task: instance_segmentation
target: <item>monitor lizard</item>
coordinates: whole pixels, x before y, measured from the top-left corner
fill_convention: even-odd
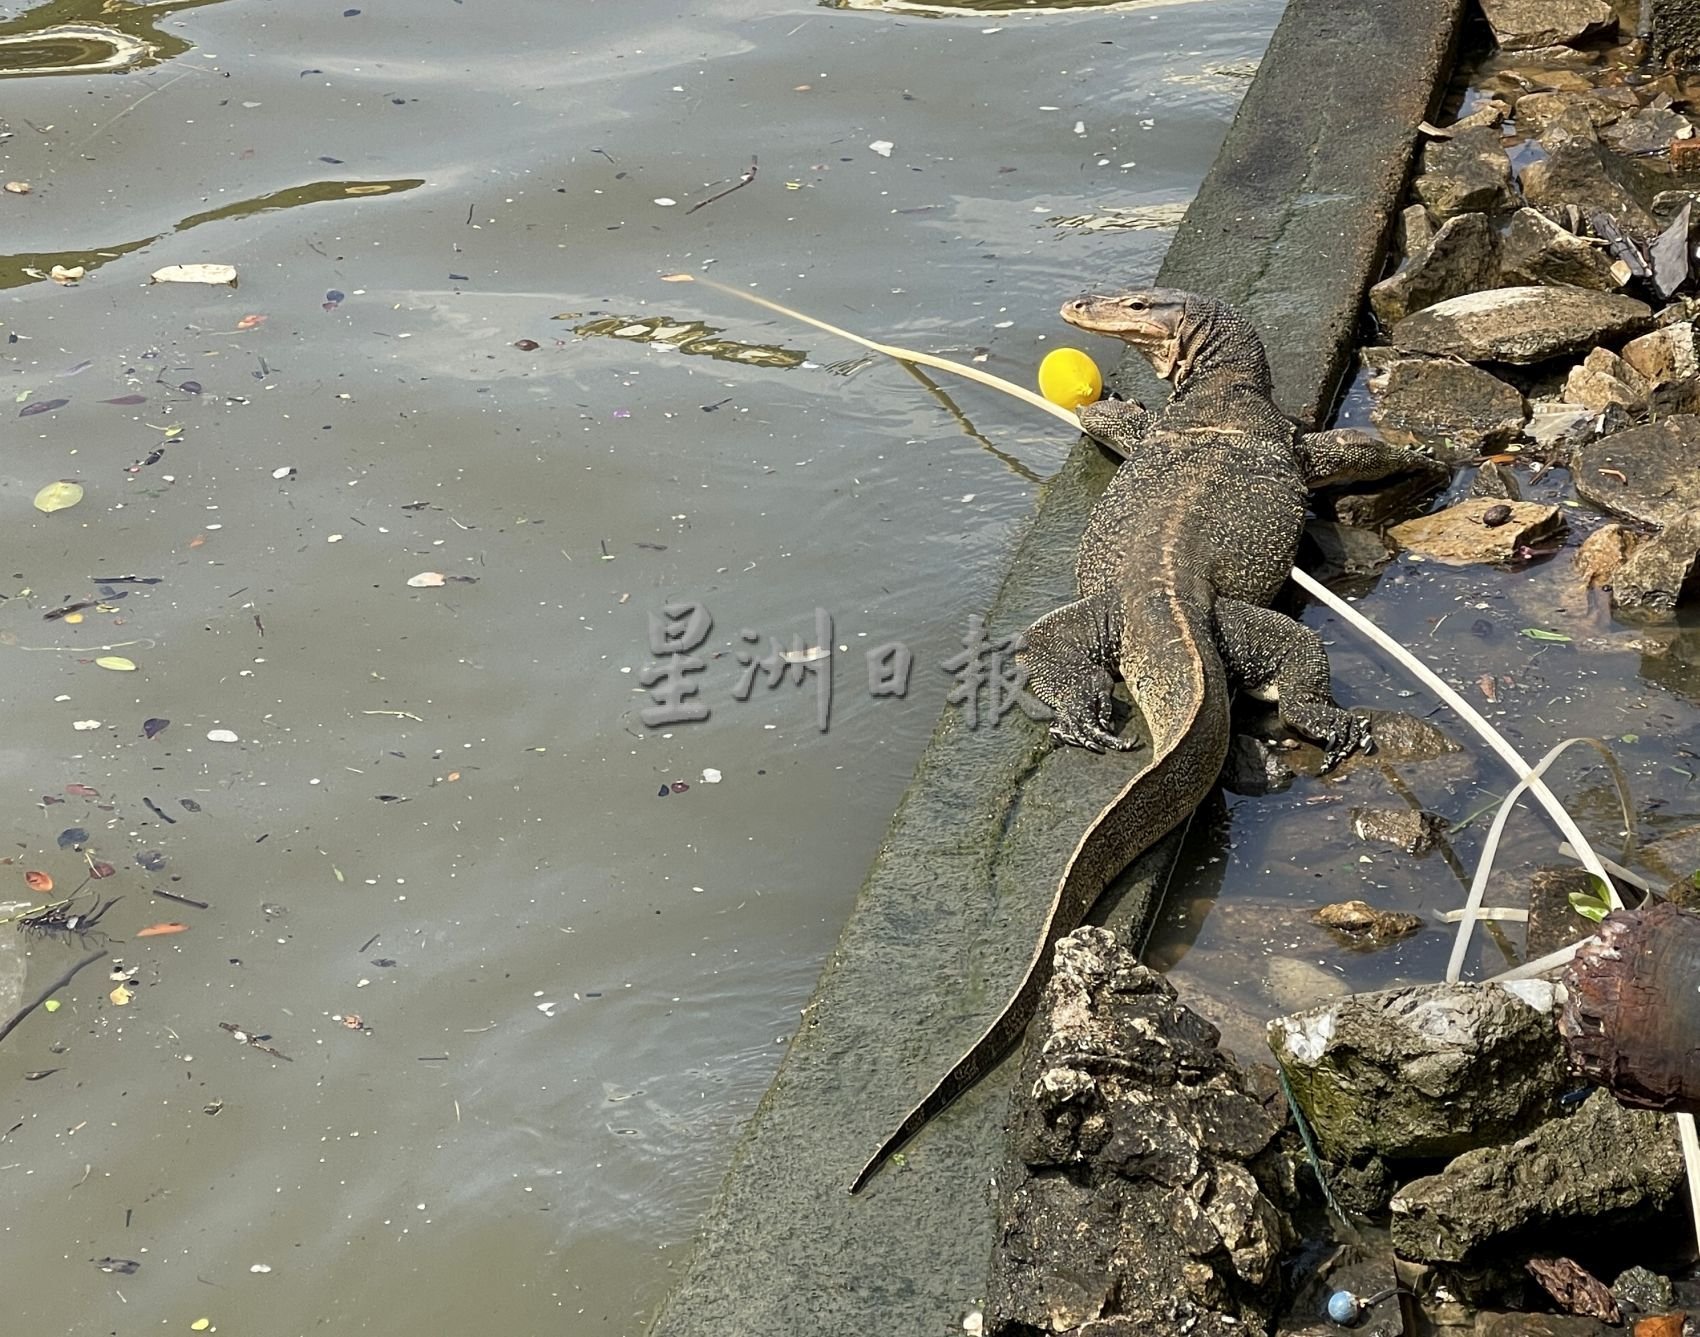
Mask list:
[[[1276,701],[1284,725],[1322,745],[1324,771],[1371,743],[1367,721],[1332,702],[1327,655],[1317,633],[1269,607],[1293,564],[1305,519],[1307,488],[1442,467],[1427,454],[1354,431],[1303,432],[1275,405],[1265,348],[1250,321],[1220,300],[1196,294],[1154,288],[1076,298],[1062,306],[1063,320],[1082,329],[1122,339],[1143,354],[1173,393],[1158,411],[1111,399],[1081,409],[1081,428],[1125,459],[1086,521],[1077,561],[1078,599],[1036,620],[1017,655],[1030,692],[1053,710],[1052,737],[1096,751],[1132,751],[1137,740],[1113,733],[1111,691],[1121,679],[1147,723],[1152,754],[1089,824],[1060,875],[1035,952],[1016,991],[993,1022],[883,1143],[850,1186],[856,1193],[897,1148],[968,1088],[1024,1032],[1050,974],[1053,945],[1077,926],[1111,880],[1195,810],[1214,785],[1228,752],[1230,685]]]

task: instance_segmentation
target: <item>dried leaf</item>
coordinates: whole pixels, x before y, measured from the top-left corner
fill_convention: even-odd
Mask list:
[[[60,848],[72,848],[88,843],[89,835],[86,829],[78,827],[64,829],[57,837],[57,843]]]
[[[110,992],[109,997],[113,1004],[119,1006],[126,1006],[131,1002],[134,994],[126,984],[120,984]]]
[[[63,285],[74,284],[84,277],[86,272],[83,266],[66,267],[55,264],[49,272],[50,279]]]
[[[91,861],[90,866],[90,876],[94,879],[103,879],[115,875],[116,871],[115,867],[109,863],[102,861]]]
[[[1525,1265],[1527,1270],[1563,1309],[1580,1316],[1597,1319],[1611,1325],[1621,1322],[1620,1311],[1609,1289],[1600,1281],[1570,1258],[1552,1258],[1529,1258]]]
[[[94,661],[96,665],[107,670],[125,672],[136,671],[137,665],[131,660],[122,656],[109,656],[100,656]]]
[[[237,282],[237,271],[233,265],[214,263],[196,263],[184,265],[169,265],[153,272],[151,276],[154,283],[194,283],[235,286]]]
[[[241,318],[236,324],[235,328],[239,331],[244,331],[253,329],[264,323],[268,318],[266,314],[252,313]]]
[[[26,195],[31,193],[32,189],[30,183],[18,180],[11,180],[4,183],[3,189],[7,193],[18,195]]]
[[[155,737],[170,725],[170,720],[155,717],[144,720],[142,728],[145,737],[151,739]]]
[[[40,489],[33,499],[33,504],[38,510],[48,514],[75,506],[83,499],[84,490],[81,484],[65,480],[60,480],[49,484]]]
[[[100,401],[107,404],[122,406],[138,405],[146,402],[146,395],[133,393]]]
[[[70,400],[63,398],[49,399],[28,404],[18,413],[20,418],[38,415],[43,413],[50,412],[67,405]]]
[[[446,578],[443,573],[428,571],[417,574],[406,581],[408,586],[416,588],[433,588],[443,586],[446,582]]]
[[[209,741],[225,743],[234,743],[239,741],[239,737],[234,731],[220,728],[209,730],[206,736]]]
[[[138,938],[156,936],[164,936],[183,932],[187,930],[189,926],[180,922],[165,922],[145,927],[136,931],[134,936]]]
[[[53,891],[54,883],[52,878],[47,872],[31,870],[24,873],[24,878],[29,888],[37,893],[46,893]]]

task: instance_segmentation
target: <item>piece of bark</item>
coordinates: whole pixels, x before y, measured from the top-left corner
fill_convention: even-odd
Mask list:
[[[1595,941],[1581,947],[1564,977],[1568,995],[1558,1022],[1574,1068],[1607,1089],[1624,1105],[1661,1111],[1700,1112],[1700,914],[1666,903],[1632,911],[1617,911],[1607,916]]]

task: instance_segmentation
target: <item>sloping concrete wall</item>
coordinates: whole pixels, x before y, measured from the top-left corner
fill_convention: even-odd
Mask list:
[[[1016,712],[999,728],[970,732],[954,708],[941,719],[778,1074],[746,1134],[691,1260],[652,1329],[653,1337],[769,1337],[952,1334],[979,1298],[995,1230],[987,1185],[1001,1157],[1000,1127],[1016,1065],[1006,1062],[911,1143],[902,1165],[889,1166],[855,1199],[845,1189],[867,1155],[1000,1007],[1023,968],[1060,868],[1081,830],[1144,754],[1105,757],[1053,746]],[[1224,144],[1159,273],[1163,284],[1212,292],[1240,305],[1265,329],[1282,406],[1302,420],[1320,419],[1330,405],[1406,179],[1418,121],[1430,114],[1449,67],[1463,0],[1292,0]],[[988,621],[993,635],[1012,633],[1071,597],[1075,546],[1088,509],[1111,472],[1097,448],[1083,442],[1045,492]],[[1152,852],[1125,882],[1117,918],[1140,924],[1155,910],[1152,869],[1162,868],[1168,845]],[[1124,369],[1124,385],[1158,403],[1142,364]]]

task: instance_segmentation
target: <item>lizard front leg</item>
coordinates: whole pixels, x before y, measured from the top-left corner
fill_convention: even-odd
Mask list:
[[[1321,639],[1314,631],[1282,613],[1236,600],[1217,600],[1214,611],[1218,643],[1228,671],[1236,683],[1255,696],[1274,695],[1283,724],[1323,746],[1323,770],[1330,770],[1356,750],[1370,751],[1373,747],[1368,720],[1336,706],[1331,696],[1329,663]]]
[[[1101,400],[1082,407],[1078,414],[1082,430],[1123,459],[1131,458],[1140,440],[1156,421],[1158,414],[1147,410],[1135,402],[1118,400]]]
[[[1060,741],[1094,751],[1131,750],[1137,743],[1114,735],[1111,696],[1113,681],[1107,665],[1114,660],[1118,620],[1113,602],[1100,596],[1077,600],[1041,617],[1025,632],[1024,645],[1016,654],[1017,664],[1027,672],[1026,689],[1054,712],[1051,735]]]
[[[1436,474],[1450,471],[1422,447],[1397,445],[1356,429],[1334,429],[1302,434],[1297,439],[1296,452],[1306,486],[1311,489],[1340,484],[1374,481],[1401,473],[1416,472]]]

